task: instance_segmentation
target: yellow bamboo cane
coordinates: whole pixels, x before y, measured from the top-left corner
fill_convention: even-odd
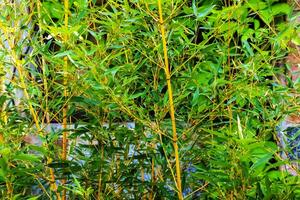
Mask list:
[[[68,140],[67,142],[68,132],[66,131],[67,127],[67,105],[65,104],[63,108],[63,118],[62,127],[64,131],[63,132],[62,151],[62,160],[66,160],[67,156],[67,146]],[[64,90],[64,94],[65,100],[68,95],[67,88],[67,75],[68,59],[66,55],[64,58],[64,63],[63,76],[64,74],[63,80]],[[68,28],[68,24],[69,6],[69,2],[68,0],[64,0],[64,18],[65,32]],[[68,40],[68,34],[66,31],[64,34],[64,42],[65,46]],[[65,188],[63,189],[62,200],[66,200],[66,190]],[[62,185],[65,185],[67,180],[65,179],[62,180]]]
[[[175,111],[173,99],[173,95],[171,83],[171,78],[169,66],[168,53],[167,44],[166,40],[165,35],[164,21],[162,13],[162,5],[161,0],[158,0],[159,17],[159,21],[160,27],[163,46],[164,58],[164,69],[166,77],[168,91],[170,112],[171,119],[172,123],[173,141],[174,152],[175,156],[176,174],[176,183],[178,196],[179,200],[182,200],[183,198],[181,184],[181,177],[180,160],[179,155],[178,142],[176,126]]]

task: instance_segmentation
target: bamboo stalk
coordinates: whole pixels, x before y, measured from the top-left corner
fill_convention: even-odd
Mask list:
[[[42,56],[41,61],[43,77],[43,89],[45,93],[45,111],[46,124],[48,125],[50,121],[49,117],[48,108],[48,86],[46,72],[46,65],[45,61]],[[43,29],[42,25],[41,8],[41,4],[40,0],[37,0],[37,4],[38,22],[39,27],[40,35],[39,33],[40,38],[40,42],[43,43],[43,39],[42,30]],[[43,117],[42,124],[44,123],[44,119]]]
[[[179,154],[177,133],[176,126],[175,111],[173,99],[173,95],[171,83],[171,79],[169,66],[168,53],[167,45],[165,36],[164,21],[162,13],[162,5],[161,0],[158,0],[159,18],[160,27],[163,46],[164,58],[164,69],[167,83],[169,100],[170,114],[172,123],[173,141],[174,152],[175,156],[176,174],[176,183],[178,196],[179,200],[183,200],[182,190],[181,185],[181,176],[180,161]]]
[[[1,120],[6,124],[7,124],[7,117],[8,119],[7,113],[5,108],[6,106],[6,102],[4,102],[1,108],[0,115]],[[6,76],[0,76],[0,94],[1,96],[4,91],[4,81],[5,83],[4,78]],[[4,134],[0,132],[0,144],[4,143]],[[3,71],[4,71],[4,67],[2,66],[0,66],[0,70]]]
[[[141,173],[141,178],[142,186],[144,186],[145,178],[145,173],[143,165],[144,162],[142,158],[140,173]],[[144,200],[148,199],[145,197],[148,196],[144,193],[144,189],[143,192],[142,199]],[[137,149],[140,150],[140,146],[141,145],[137,144]]]
[[[68,96],[67,91],[66,84],[67,86],[67,75],[68,59],[66,55],[64,58],[64,67],[63,71],[64,77],[63,76],[64,93],[64,97],[66,97]],[[68,132],[64,131],[63,136],[63,147],[62,158],[65,159],[66,159],[67,147],[67,133]],[[65,10],[64,8],[65,15],[65,19],[64,21],[66,30],[68,27],[68,14],[69,4],[68,0],[64,0],[64,4]],[[66,129],[67,127],[67,106],[65,103],[63,110],[63,129]],[[68,39],[67,33],[65,33],[64,38],[65,45]]]
[[[103,163],[101,163],[100,168],[98,183],[98,189],[97,200],[101,200],[104,199],[102,195],[102,164]],[[100,162],[103,162],[104,156],[104,144],[102,144],[101,147],[101,160],[102,161]]]
[[[68,142],[67,138],[68,136],[68,132],[66,131],[67,127],[67,105],[65,104],[63,108],[63,118],[62,127],[64,131],[63,132],[62,151],[62,160],[66,160],[67,156],[67,146]],[[64,77],[63,78],[64,92],[64,96],[66,99],[68,95],[67,88],[67,75],[68,59],[66,55],[64,58],[64,66],[63,73]],[[68,0],[64,0],[64,20],[65,32],[68,28],[68,24],[69,6],[69,2]],[[64,33],[64,42],[65,46],[68,40],[68,34],[66,33]],[[63,189],[62,200],[66,200],[66,190],[65,188]],[[66,179],[65,177],[62,181],[62,182],[63,187],[66,183]]]
[[[152,184],[150,193],[149,194],[149,198],[150,200],[154,199],[154,197],[153,190],[156,179],[155,174],[155,166],[154,157],[152,157],[151,164],[151,180]]]
[[[7,195],[11,200],[13,196],[13,188],[11,182],[6,181]]]
[[[141,173],[140,171],[141,175],[141,179],[142,185],[144,185],[145,177],[144,173],[144,169],[142,165],[141,169]],[[145,197],[143,194],[143,199],[145,199]]]
[[[228,33],[227,44],[228,42],[227,51],[227,65],[229,73],[230,86],[232,81],[233,77],[233,74],[231,68],[231,63],[230,48],[231,36],[230,38],[231,25],[231,21],[230,21],[232,13],[229,10],[228,15]],[[232,104],[228,105],[229,121],[229,129],[231,133],[232,131],[232,121],[233,117],[231,105]],[[230,5],[230,0],[228,0],[228,5],[225,5],[229,8],[230,8],[231,4]],[[226,4],[226,0],[225,3]]]
[[[45,107],[46,119],[46,124],[48,125],[50,124],[50,120],[48,114],[48,91],[47,78],[45,72],[46,71],[45,66],[45,61],[42,57],[42,62],[43,80],[43,89],[45,93],[46,109]],[[62,199],[61,198],[60,194],[57,191],[56,179],[55,177],[54,170],[51,168],[49,168],[50,178],[50,182],[51,187],[55,193],[57,197],[58,200]],[[41,4],[40,0],[37,0],[37,7],[38,21],[40,32],[40,41],[42,44],[43,40],[42,32],[41,9]],[[47,158],[47,164],[49,164],[53,161],[49,158]],[[44,120],[42,120],[42,125],[44,122]]]

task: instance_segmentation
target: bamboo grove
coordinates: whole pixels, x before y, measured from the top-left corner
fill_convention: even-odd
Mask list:
[[[282,165],[295,166],[296,162],[281,157],[283,151],[292,151],[280,147],[277,132],[278,126],[286,116],[299,110],[299,100],[297,96],[299,81],[294,81],[290,72],[292,67],[287,61],[288,54],[298,52],[290,43],[299,45],[298,31],[299,1],[269,0],[67,0],[1,0],[0,5],[0,62],[1,76],[0,103],[1,107],[0,122],[0,199],[51,199],[55,200],[78,199],[247,199],[300,199],[299,177],[281,169]],[[281,84],[281,79],[285,79],[286,84]]]

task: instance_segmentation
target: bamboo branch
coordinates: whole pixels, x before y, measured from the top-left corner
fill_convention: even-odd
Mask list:
[[[176,126],[175,111],[173,99],[173,95],[171,83],[171,79],[169,66],[168,53],[167,45],[165,36],[164,21],[162,13],[162,5],[161,0],[158,0],[159,18],[160,27],[163,46],[164,58],[164,67],[166,78],[168,90],[170,113],[172,123],[173,139],[173,144],[175,156],[176,172],[176,183],[178,196],[179,200],[182,200],[183,198],[181,184],[181,176],[180,161],[179,154],[177,133]]]

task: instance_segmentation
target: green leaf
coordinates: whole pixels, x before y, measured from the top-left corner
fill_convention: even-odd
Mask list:
[[[264,9],[259,12],[261,16],[265,23],[270,24],[274,17],[275,16],[280,14],[284,14],[288,15],[290,14],[292,10],[290,6],[288,4],[284,3],[279,3],[274,5],[269,8]]]
[[[246,2],[249,6],[249,7],[255,11],[261,10],[267,8],[267,6],[268,6],[266,2],[259,0],[250,0]]]
[[[47,155],[48,151],[45,147],[33,145],[29,145],[29,147],[28,145],[29,149],[36,151],[43,154],[43,155]]]
[[[205,5],[198,8],[196,6],[195,0],[193,0],[192,4],[194,15],[196,16],[197,20],[202,18],[206,16],[212,11],[215,6],[216,5]]]
[[[61,3],[52,1],[53,2],[46,1],[48,2],[43,2],[42,5],[43,9],[48,13],[50,13],[50,16],[53,18],[62,19],[64,15],[64,8],[62,4]]]
[[[273,17],[274,16],[279,14],[283,14],[290,15],[292,11],[292,9],[290,5],[286,3],[280,3],[276,4],[271,7]]]
[[[215,6],[215,5],[210,5],[205,6],[202,6],[198,8],[197,15],[196,14],[197,19],[198,19],[202,18],[206,16],[212,11]]]
[[[131,95],[130,95],[129,99],[134,99],[145,95],[146,92],[145,91],[143,92],[138,93]]]
[[[37,196],[36,196],[28,198],[27,200],[38,200],[39,199],[41,195]]]
[[[61,58],[66,56],[70,56],[73,52],[70,50],[62,52],[56,54],[56,55],[53,56],[53,58]]]
[[[247,40],[243,40],[243,42],[242,40],[243,46],[246,50],[249,55],[249,56],[253,56],[254,54],[254,53],[250,45],[249,46],[249,42]]]
[[[254,173],[260,172],[262,171],[268,162],[272,157],[272,155],[270,154],[265,154],[265,155],[261,157],[261,158],[254,162],[255,163],[251,166],[250,170],[256,172]]]
[[[18,154],[13,157],[15,161],[16,160],[27,161],[36,162],[40,162],[41,160],[40,158],[34,155],[21,153],[19,154]]]
[[[115,77],[116,73],[123,67],[121,66],[118,66],[114,67],[106,69],[104,75],[112,75],[112,77]]]
[[[0,149],[0,155],[6,156],[10,154],[11,153],[9,148],[5,147],[5,148]]]
[[[194,106],[198,103],[199,93],[199,88],[197,88],[193,95],[192,104],[192,106]]]
[[[5,181],[6,181],[6,175],[8,173],[3,170],[5,169],[0,168],[0,182]]]

